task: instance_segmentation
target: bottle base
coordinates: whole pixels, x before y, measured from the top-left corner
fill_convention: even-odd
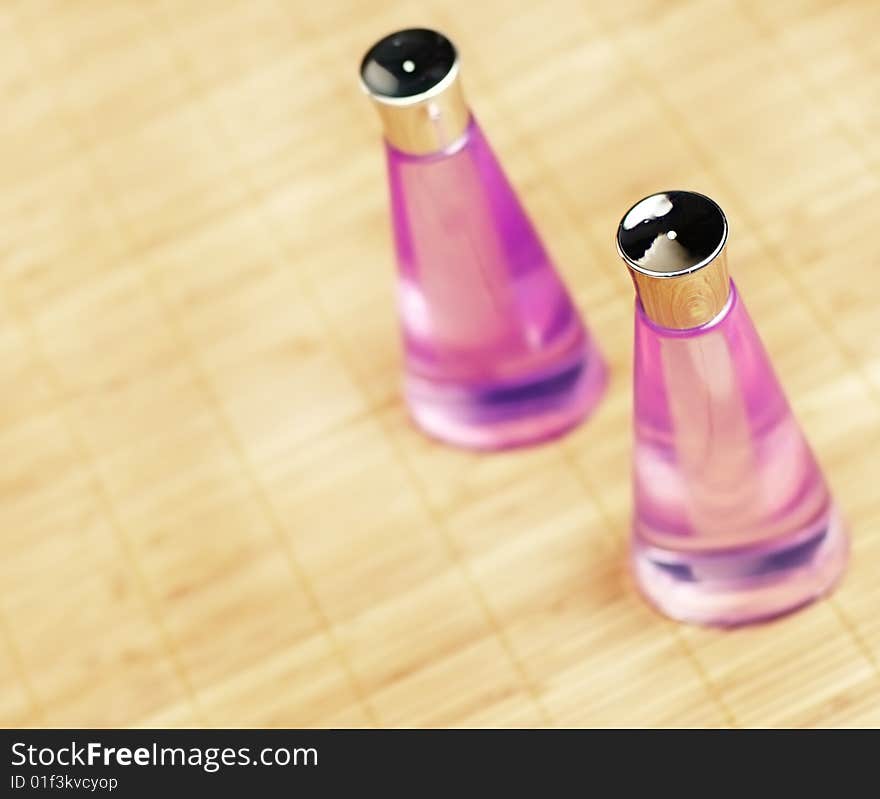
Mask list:
[[[649,603],[665,615],[679,621],[711,626],[732,627],[764,621],[792,612],[829,593],[841,579],[848,560],[848,536],[838,512],[832,508],[825,524],[815,531],[788,538],[784,543],[762,548],[754,547],[720,553],[682,553],[659,549],[636,542],[633,551],[633,570],[638,587]]]
[[[534,379],[471,387],[444,387],[419,379],[407,379],[406,397],[411,416],[419,427],[430,436],[450,445],[474,450],[501,450],[538,443],[558,436],[578,425],[592,412],[603,395],[607,380],[607,368],[600,354],[596,350],[560,371]]]

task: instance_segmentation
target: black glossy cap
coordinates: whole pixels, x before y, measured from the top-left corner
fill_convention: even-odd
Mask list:
[[[443,35],[430,29],[415,28],[395,32],[378,41],[366,54],[361,64],[361,78],[368,91],[375,97],[401,101],[425,94],[440,84],[451,72],[457,60],[457,52],[451,42]]]
[[[695,271],[711,262],[718,254],[726,242],[728,226],[724,213],[714,201],[702,194],[685,191],[669,191],[648,196],[631,208],[620,223],[617,234],[618,247],[622,257],[635,269],[649,274],[656,273],[671,275]]]

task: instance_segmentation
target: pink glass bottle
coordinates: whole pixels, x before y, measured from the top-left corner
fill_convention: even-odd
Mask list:
[[[404,391],[412,417],[428,433],[451,444],[482,449],[498,449],[540,441],[560,433],[581,421],[598,402],[605,383],[605,365],[547,254],[463,97],[455,48],[443,35],[426,29],[410,29],[389,35],[370,48],[361,65],[362,84],[376,104],[384,126],[394,239],[398,263],[398,300],[404,346]]]
[[[648,196],[626,214],[617,230],[618,251],[630,269],[636,287],[634,385],[634,497],[632,552],[635,579],[649,601],[671,618],[707,624],[734,625],[770,618],[794,609],[831,590],[846,566],[848,543],[844,527],[817,462],[794,417],[748,313],[727,272],[725,246],[728,227],[723,211],[710,199],[697,193],[674,191]]]

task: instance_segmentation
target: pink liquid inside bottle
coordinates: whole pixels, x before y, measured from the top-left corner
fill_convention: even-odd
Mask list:
[[[724,247],[728,228],[722,212],[710,199],[688,192],[671,192],[646,198],[629,212],[617,233],[620,252],[632,270],[637,290],[635,321],[633,480],[634,494],[632,558],[637,582],[649,600],[666,614],[681,620],[732,626],[768,618],[794,609],[827,592],[840,577],[847,559],[847,535],[822,473],[779,384],[767,354],[736,289],[727,275]],[[679,326],[690,316],[697,326]]]
[[[402,31],[379,42],[366,56],[361,76],[384,119],[394,237],[399,270],[399,308],[404,346],[404,389],[411,416],[428,433],[452,444],[483,449],[504,448],[548,439],[580,422],[598,402],[605,384],[605,365],[534,229],[460,93],[455,52],[448,40],[432,31]],[[424,71],[434,76],[422,81]]]

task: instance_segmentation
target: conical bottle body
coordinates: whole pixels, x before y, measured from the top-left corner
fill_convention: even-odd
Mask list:
[[[415,421],[431,435],[457,445],[485,449],[512,447],[549,438],[580,422],[599,401],[605,382],[605,363],[477,122],[472,117],[461,137],[441,152],[414,156],[386,143],[394,238],[398,263],[399,310],[404,344],[404,383],[407,402]]]
[[[676,330],[659,326],[648,317],[637,298],[635,314],[633,476],[634,481],[633,558],[636,580],[651,602],[673,618],[704,623],[734,625],[772,617],[801,606],[832,588],[846,565],[847,537],[822,473],[781,388],[770,361],[735,286],[731,283],[727,304],[714,319],[694,329]]]

